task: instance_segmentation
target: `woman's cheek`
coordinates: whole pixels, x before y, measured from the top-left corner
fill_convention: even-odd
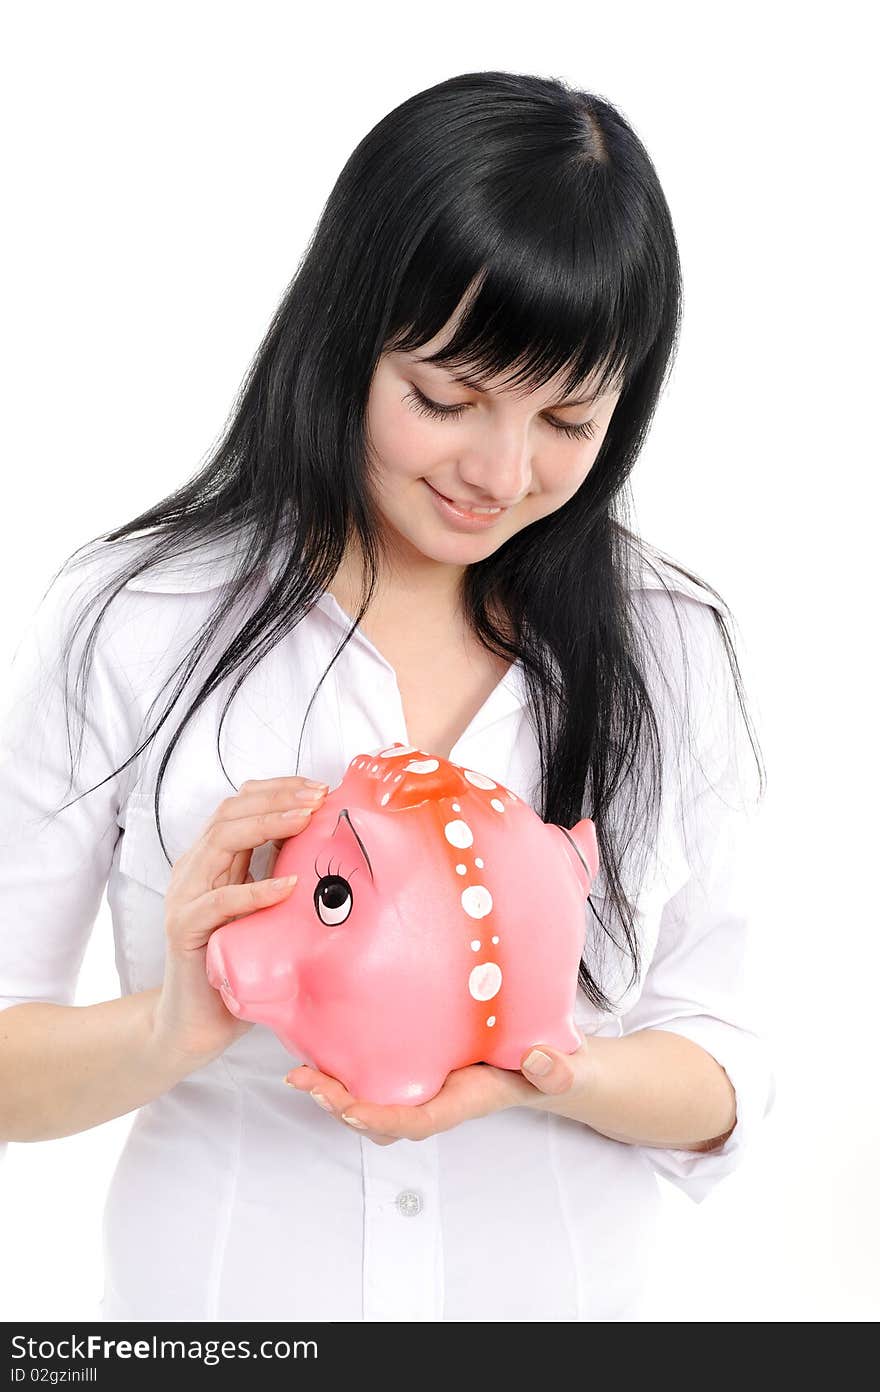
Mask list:
[[[430,428],[430,423],[421,422],[408,412],[408,419],[400,420],[388,434],[381,457],[387,468],[399,476],[412,479],[418,479],[431,473],[440,454],[437,433]]]
[[[540,503],[539,516],[546,516],[563,506],[574,496],[585,482],[592,468],[598,448],[591,448],[589,457],[586,463],[581,458],[574,466],[570,460],[550,460],[545,457],[544,466],[538,475],[540,479]]]
[[[397,473],[410,474],[419,478],[425,470],[432,441],[430,433],[412,412],[401,408],[396,411],[379,403],[376,410],[370,410],[369,419],[370,438],[380,466]]]

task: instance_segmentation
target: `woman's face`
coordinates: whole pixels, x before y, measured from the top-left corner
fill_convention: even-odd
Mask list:
[[[380,511],[396,533],[424,559],[460,567],[486,557],[518,531],[563,506],[580,487],[595,461],[620,394],[619,387],[589,402],[589,383],[563,398],[558,378],[542,389],[527,394],[489,381],[482,392],[461,382],[462,372],[431,365],[421,360],[438,346],[439,339],[411,353],[388,352],[381,357],[372,382],[366,417]],[[437,493],[466,508],[501,507],[478,528],[469,527],[442,505]]]

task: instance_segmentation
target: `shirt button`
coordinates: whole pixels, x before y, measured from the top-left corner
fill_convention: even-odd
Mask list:
[[[421,1212],[422,1206],[422,1197],[419,1192],[412,1190],[406,1190],[400,1192],[397,1196],[396,1202],[400,1214],[404,1216],[412,1216],[417,1215]]]

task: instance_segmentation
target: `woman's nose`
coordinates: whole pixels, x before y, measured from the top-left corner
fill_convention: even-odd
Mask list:
[[[527,494],[531,479],[530,457],[532,446],[525,431],[510,427],[503,431],[495,431],[476,449],[460,460],[459,474],[468,491],[466,495],[474,506],[514,506]]]

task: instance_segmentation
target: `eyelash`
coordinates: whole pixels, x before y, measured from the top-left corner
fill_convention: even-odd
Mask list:
[[[340,860],[336,873],[332,869],[333,860],[328,861],[327,868],[322,872],[320,869],[316,858],[314,862],[314,869],[317,878],[328,878],[335,875],[349,881],[358,868],[356,866],[350,871],[342,871],[342,863]]]
[[[418,413],[437,419],[457,419],[467,407],[466,402],[455,406],[442,406],[426,397],[417,387],[413,386],[412,390],[403,400],[411,400],[413,404],[412,409]],[[551,427],[570,438],[581,440],[590,440],[594,438],[596,430],[594,422],[588,421],[576,425],[550,421]]]

